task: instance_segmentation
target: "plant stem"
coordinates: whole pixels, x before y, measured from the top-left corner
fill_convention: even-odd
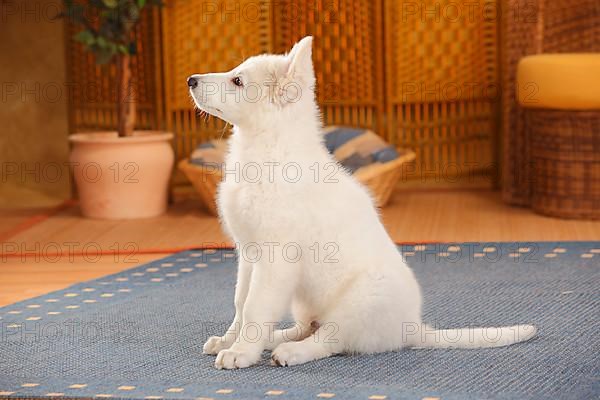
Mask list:
[[[132,84],[131,63],[131,57],[127,53],[119,56],[117,61],[118,81],[118,135],[121,137],[132,136],[134,131],[135,125],[136,113],[135,92]]]

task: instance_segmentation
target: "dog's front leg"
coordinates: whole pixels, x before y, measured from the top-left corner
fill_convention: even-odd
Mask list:
[[[243,326],[236,342],[228,349],[221,350],[216,358],[215,367],[221,369],[245,368],[254,364],[259,360],[268,340],[272,340],[273,329],[281,319],[285,312],[289,310],[292,296],[296,286],[298,274],[298,265],[286,263],[276,263],[260,262],[254,265],[249,290],[243,310]]]
[[[234,303],[235,307],[235,315],[234,319],[226,333],[222,336],[211,336],[206,342],[203,347],[203,353],[208,354],[217,355],[221,350],[230,348],[233,343],[237,340],[241,328],[243,324],[242,315],[243,317],[243,308],[247,297],[252,271],[252,264],[241,257],[238,265],[237,280],[235,291]]]

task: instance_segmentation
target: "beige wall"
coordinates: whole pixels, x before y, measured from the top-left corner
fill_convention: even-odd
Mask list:
[[[70,181],[66,164],[68,160],[68,145],[67,88],[65,82],[64,30],[62,21],[52,21],[51,17],[55,15],[62,1],[58,0],[0,0],[0,160],[2,169],[0,175],[0,207],[11,206],[41,206],[55,204],[70,196]]]

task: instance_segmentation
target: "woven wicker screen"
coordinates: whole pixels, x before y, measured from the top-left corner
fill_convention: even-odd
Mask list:
[[[167,125],[176,135],[176,153],[178,160],[187,157],[198,143],[225,133],[225,124],[214,117],[207,120],[200,119],[196,116],[186,83],[186,78],[193,73],[202,73],[228,71],[242,62],[245,57],[270,51],[272,47],[271,43],[270,6],[268,1],[240,0],[221,0],[213,1],[191,0],[175,0],[168,2],[163,11],[163,43],[165,50],[166,98]]]
[[[306,35],[314,35],[313,59],[318,85],[317,96],[326,124],[349,125],[373,129],[377,132],[382,132],[383,124],[383,78],[382,5],[381,1],[365,0],[298,0],[294,1],[275,1],[273,8],[275,24],[275,52],[287,52],[295,42]]]
[[[415,148],[419,169],[431,176],[443,176],[449,166],[462,172],[493,169],[499,97],[497,90],[497,15],[485,18],[484,5],[495,5],[498,0],[431,0],[415,2],[394,0],[171,0],[162,8],[162,47],[153,41],[161,25],[156,22],[141,25],[142,42],[157,44],[144,53],[136,71],[148,93],[148,99],[139,105],[140,127],[164,126],[176,134],[175,149],[178,160],[187,157],[199,142],[226,133],[224,124],[214,117],[206,121],[196,116],[185,82],[190,74],[229,70],[251,55],[267,52],[285,52],[302,36],[312,34],[315,38],[313,56],[318,82],[318,98],[326,124],[346,124],[373,129],[396,145]],[[107,127],[114,123],[113,106],[108,101],[86,106],[76,98],[73,107],[77,129]],[[112,79],[114,71],[104,75],[77,46],[71,47],[71,77],[88,81]],[[440,18],[413,13],[410,6],[430,8],[439,7]],[[164,96],[159,80],[147,79],[161,73],[164,78]],[[451,8],[458,4],[461,17],[454,19]],[[439,96],[419,96],[433,87]],[[101,110],[110,110],[106,117],[96,118]],[[162,50],[162,63],[155,60]],[[469,17],[474,3],[475,17]],[[175,183],[185,182],[179,176]]]
[[[381,40],[375,40],[380,34],[381,25],[379,3],[368,0],[338,0],[333,8],[330,1],[316,2],[312,0],[292,1],[283,0],[258,2],[254,1],[225,0],[209,2],[188,0],[170,2],[163,14],[167,99],[166,103],[168,126],[177,133],[177,153],[180,158],[186,157],[198,142],[223,134],[224,125],[212,117],[206,122],[195,117],[185,80],[192,73],[226,71],[236,66],[247,56],[265,52],[286,52],[300,38],[308,34],[315,35],[314,61],[318,82],[326,82],[319,87],[318,96],[326,124],[346,124],[377,129],[382,110]]]
[[[115,130],[117,123],[116,103],[117,95],[116,70],[114,65],[97,65],[92,54],[84,50],[83,46],[71,39],[79,29],[68,23],[66,27],[67,41],[67,65],[70,111],[70,132],[77,132],[95,130]],[[160,41],[160,14],[156,11],[145,14],[137,29],[136,36],[139,56],[132,57],[132,71],[134,78],[133,92],[137,101],[137,116],[136,127],[140,129],[159,129],[164,128],[162,106],[162,83]]]
[[[388,140],[399,145],[415,148],[417,154],[416,175],[437,179],[477,171],[494,172],[496,167],[494,151],[497,135],[499,94],[497,63],[497,13],[495,0],[466,1],[446,0],[430,0],[417,2],[400,0],[385,0],[387,135]]]

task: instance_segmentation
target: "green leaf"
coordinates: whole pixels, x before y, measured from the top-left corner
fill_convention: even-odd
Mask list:
[[[139,20],[140,14],[140,10],[135,4],[131,4],[128,9],[128,19],[132,22],[136,22]]]
[[[83,44],[86,50],[93,52],[98,58],[99,63],[109,62],[115,54],[135,54],[137,51],[135,43],[129,43],[133,31],[140,20],[141,14],[152,6],[161,7],[164,1],[157,0],[63,0],[64,10],[58,17],[67,18],[83,30],[75,35],[73,39]]]
[[[111,8],[116,8],[118,4],[118,0],[102,0],[103,3],[106,7]]]
[[[74,37],[75,40],[84,44],[87,46],[90,46],[95,43],[95,38],[93,34],[93,33],[88,30],[85,30],[78,32]]]
[[[99,47],[103,49],[108,47],[108,43],[106,39],[104,37],[100,36],[98,36],[96,40],[96,44],[97,43]]]

